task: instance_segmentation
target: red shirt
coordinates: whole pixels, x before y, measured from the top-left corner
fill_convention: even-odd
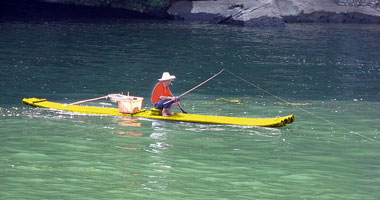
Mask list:
[[[154,103],[161,101],[160,96],[172,96],[172,95],[168,86],[165,87],[163,83],[164,82],[159,82],[154,88],[152,92],[152,99],[151,99],[153,104],[156,104]]]

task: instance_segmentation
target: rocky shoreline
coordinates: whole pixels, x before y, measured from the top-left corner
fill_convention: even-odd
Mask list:
[[[254,1],[250,0],[220,0],[216,1],[194,1],[192,2],[182,1],[172,4],[168,10],[169,14],[177,19],[181,19],[185,21],[200,21],[209,23],[226,24],[235,24],[247,26],[283,26],[287,23],[300,23],[304,22],[311,23],[359,23],[380,24],[380,9],[377,1],[371,0],[366,1],[342,0],[339,1],[331,0],[258,0]]]
[[[275,0],[214,0],[192,1],[156,0],[36,0],[32,1],[22,0],[7,0],[2,2],[0,6],[4,9],[3,13],[9,9],[4,8],[4,5],[12,7],[22,6],[21,15],[27,13],[34,9],[36,13],[47,12],[53,6],[55,10],[59,10],[60,6],[68,10],[68,12],[63,12],[63,16],[68,13],[74,14],[83,13],[87,10],[87,14],[102,15],[116,17],[133,18],[134,16],[140,18],[148,18],[169,19],[217,24],[227,24],[257,27],[281,27],[288,23],[355,23],[380,24],[380,9],[379,0]],[[32,6],[31,2],[37,5]],[[39,5],[49,5],[48,7]],[[80,11],[71,12],[78,9]],[[8,14],[13,14],[9,10]]]

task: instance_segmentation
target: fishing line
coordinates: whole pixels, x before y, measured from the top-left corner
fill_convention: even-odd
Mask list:
[[[380,144],[380,141],[374,139],[367,136],[361,134],[355,131],[350,130],[344,127],[339,125],[336,123],[326,119],[307,110],[297,106],[294,106],[297,108],[311,115],[328,123],[336,126],[343,129],[352,134],[354,134],[360,137],[370,140],[379,144]],[[264,89],[262,89],[262,88],[235,74],[231,72],[226,69],[222,69],[225,71],[237,78],[258,89],[280,100],[286,103],[291,105],[291,103],[280,97],[275,95]]]

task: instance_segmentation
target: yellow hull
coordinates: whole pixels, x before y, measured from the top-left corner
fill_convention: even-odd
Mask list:
[[[240,118],[236,117],[216,116],[207,115],[189,114],[175,113],[171,116],[165,117],[155,114],[157,112],[142,110],[139,112],[131,114],[127,114],[119,113],[117,108],[98,107],[90,106],[79,106],[75,105],[65,106],[65,104],[50,102],[45,99],[31,98],[25,98],[21,101],[25,104],[36,107],[48,108],[58,110],[68,111],[78,113],[105,115],[122,116],[126,116],[156,119],[199,123],[220,124],[234,125],[251,126],[274,127],[281,127],[291,123],[294,121],[294,115],[290,115],[282,117],[272,118]]]

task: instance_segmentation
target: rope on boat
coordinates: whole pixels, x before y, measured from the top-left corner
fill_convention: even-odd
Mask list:
[[[355,131],[353,131],[336,123],[326,119],[309,111],[305,109],[295,105],[295,108],[297,108],[311,115],[328,123],[334,125],[343,129],[349,132],[358,136],[380,144],[380,141],[374,139],[367,136],[361,134]],[[267,91],[243,78],[231,72],[226,69],[222,69],[225,71],[237,78],[258,89],[280,100],[288,104],[292,104],[291,103],[280,97],[273,94],[268,91]]]

